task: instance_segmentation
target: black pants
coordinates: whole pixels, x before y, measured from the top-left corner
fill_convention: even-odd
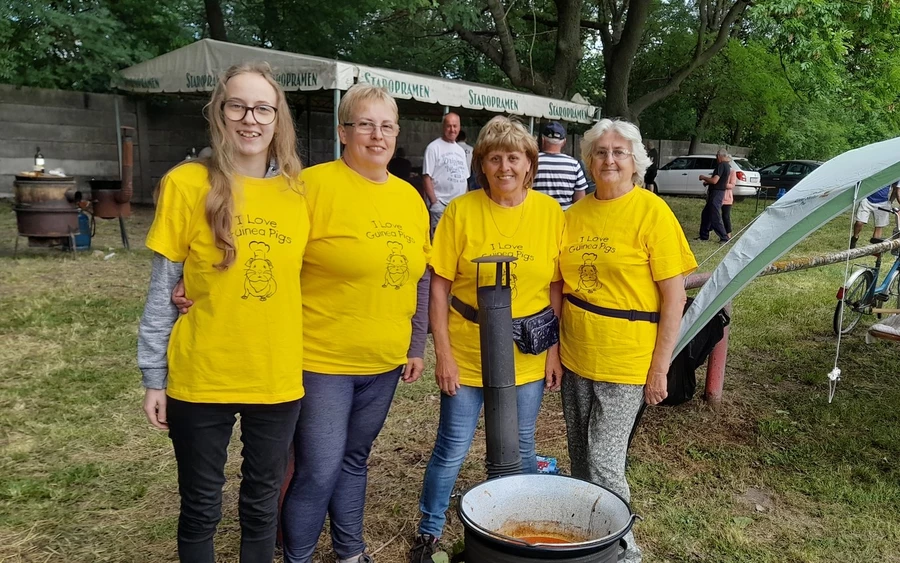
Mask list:
[[[722,241],[727,240],[728,237],[722,221],[721,210],[723,199],[724,201],[725,190],[719,190],[710,188],[707,196],[707,200],[701,215],[701,222],[699,234],[699,238],[703,240],[707,240],[712,229]]]
[[[167,401],[169,432],[176,456],[181,507],[178,525],[178,554],[182,563],[215,563],[213,539],[221,516],[222,490],[225,480],[224,470],[228,447],[237,413],[241,413],[241,440],[243,444],[239,504],[241,535],[240,563],[272,563],[276,536],[278,498],[285,475],[289,451],[300,409],[300,400],[268,405],[189,403],[169,397]]]
[[[731,213],[732,205],[728,204],[729,205],[721,205],[721,214],[725,232],[729,234],[732,232]]]

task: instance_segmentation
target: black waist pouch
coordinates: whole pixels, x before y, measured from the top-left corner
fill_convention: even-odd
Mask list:
[[[513,319],[513,338],[518,348],[523,354],[539,355],[559,342],[559,320],[552,309],[548,307],[543,310],[531,316]]]
[[[541,311],[527,317],[513,318],[512,323],[513,339],[517,347],[524,354],[539,355],[559,342],[559,320],[550,306]],[[465,318],[471,322],[478,324],[478,313],[477,309],[452,296],[450,305]]]

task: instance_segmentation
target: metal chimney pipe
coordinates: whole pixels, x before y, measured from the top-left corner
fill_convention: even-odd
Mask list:
[[[496,264],[495,284],[477,287],[478,321],[479,325],[487,454],[486,463],[488,479],[521,473],[522,465],[519,448],[517,405],[511,307],[510,264],[516,258],[505,256],[488,256],[475,259],[477,280],[481,264]]]

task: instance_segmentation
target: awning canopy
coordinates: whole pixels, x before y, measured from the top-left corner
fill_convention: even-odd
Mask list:
[[[218,41],[210,39],[203,39],[189,45],[120,71],[120,78],[114,83],[118,88],[132,92],[151,93],[184,93],[212,91],[218,81],[219,75],[232,65],[244,62],[264,60],[271,65],[280,84],[287,91],[345,90],[353,85],[356,71],[353,65],[334,60]]]
[[[900,137],[846,152],[828,161],[804,178],[784,196],[765,210],[737,241],[713,272],[709,281],[705,283],[684,316],[675,354],[685,347],[713,315],[753,280],[764,269],[821,226],[852,207],[859,200],[900,179]]]
[[[597,114],[597,108],[589,105],[537,96],[521,92],[472,83],[372,67],[299,54],[204,39],[187,46],[123,70],[115,84],[119,88],[127,91],[149,93],[179,93],[212,91],[220,74],[235,63],[258,60],[267,61],[272,67],[280,84],[288,91],[347,90],[357,81],[385,87],[393,97],[455,108],[465,108],[532,117],[592,124]]]

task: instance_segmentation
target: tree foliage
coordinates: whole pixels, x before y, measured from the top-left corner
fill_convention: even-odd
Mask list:
[[[96,91],[106,91],[116,70],[153,57],[203,37],[487,83],[566,99],[579,92],[608,115],[638,120],[647,136],[753,146],[758,161],[786,158],[827,158],[847,148],[895,135],[900,125],[900,34],[900,2],[889,0],[398,0],[156,0],[9,0],[0,7],[0,81],[21,85]]]

